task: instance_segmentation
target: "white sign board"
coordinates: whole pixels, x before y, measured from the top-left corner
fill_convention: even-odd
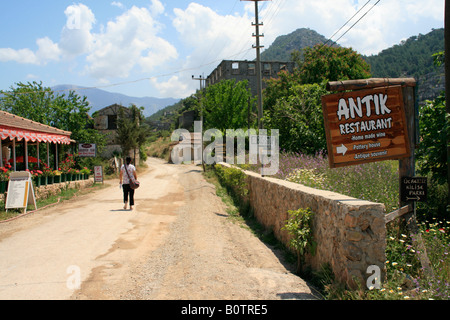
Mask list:
[[[79,147],[78,152],[80,157],[95,157],[96,155],[96,144],[84,143],[83,144],[79,144]]]
[[[94,166],[94,182],[103,182],[103,173],[102,166]]]
[[[9,180],[7,197],[6,202],[6,210],[16,208],[24,208],[26,213],[27,205],[34,205],[35,209],[37,209],[33,186],[30,172],[12,172],[10,175],[10,180]]]

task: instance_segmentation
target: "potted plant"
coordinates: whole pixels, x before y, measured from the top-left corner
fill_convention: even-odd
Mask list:
[[[0,193],[2,193],[6,192],[9,180],[9,176],[10,172],[9,170],[11,166],[7,164],[5,167],[0,167]]]
[[[89,179],[89,175],[91,174],[91,170],[86,167],[84,167],[84,168],[80,170],[80,173],[84,176],[82,177],[86,180]]]
[[[30,170],[32,171],[27,170],[26,171],[30,172],[32,176],[32,180],[34,181],[35,186],[40,187],[42,184],[43,186],[41,178],[43,176],[43,172],[40,170]]]
[[[67,155],[66,159],[61,162],[61,164],[60,168],[63,174],[65,174],[66,178],[66,181],[72,181],[73,179],[72,175],[74,174],[73,169],[72,169],[75,165],[74,155],[70,154],[68,155]]]
[[[58,183],[63,182],[65,181],[62,181],[62,174],[61,170],[55,170],[54,169],[53,174],[54,183]]]
[[[43,166],[42,172],[43,170],[43,175],[45,178],[46,184],[53,184],[54,182],[54,174],[53,170],[47,165],[48,164],[42,163],[42,168]]]

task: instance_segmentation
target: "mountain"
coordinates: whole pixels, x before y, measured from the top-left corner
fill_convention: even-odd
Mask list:
[[[148,117],[167,106],[177,103],[180,99],[166,98],[142,97],[133,97],[117,93],[112,93],[104,90],[93,88],[83,88],[79,86],[71,85],[58,85],[51,88],[57,93],[64,94],[71,90],[76,92],[80,96],[85,96],[89,102],[91,107],[91,114],[97,111],[113,104],[119,104],[127,107],[131,104],[134,104],[139,107],[144,107],[144,116]]]
[[[291,55],[292,51],[296,50],[300,51],[307,47],[313,47],[317,44],[321,44],[326,43],[328,39],[321,35],[315,31],[307,28],[300,28],[289,34],[277,37],[270,47],[261,53],[261,60],[266,61],[291,61]]]

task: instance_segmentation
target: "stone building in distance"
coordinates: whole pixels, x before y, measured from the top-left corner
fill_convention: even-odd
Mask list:
[[[125,116],[131,117],[131,110],[128,108],[118,104],[114,104],[97,111],[94,115],[94,128],[106,136],[107,141],[104,150],[101,155],[102,157],[107,158],[112,158],[116,155],[122,153],[122,149],[117,140],[117,122],[119,114],[119,110],[123,110]],[[133,159],[136,156],[135,163],[139,163],[139,150],[134,151],[133,149],[130,153],[130,155]]]
[[[237,81],[248,80],[251,91],[253,95],[257,95],[257,86],[256,65],[256,61],[251,61],[223,60],[211,73],[205,80],[206,87],[217,83],[223,80],[235,79]],[[280,71],[286,71],[293,72],[295,66],[295,62],[267,61],[263,61],[261,64],[261,74],[263,79],[277,78]],[[266,86],[263,80],[263,88]]]

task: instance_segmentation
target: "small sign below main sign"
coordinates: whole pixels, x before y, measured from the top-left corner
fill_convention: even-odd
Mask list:
[[[365,163],[370,162],[409,157],[410,151],[403,100],[402,86],[392,86],[327,95],[322,97],[322,103],[330,166],[332,168]]]
[[[427,202],[427,177],[402,177],[401,180],[400,190],[401,194],[401,202],[412,202],[414,201],[419,202]]]

